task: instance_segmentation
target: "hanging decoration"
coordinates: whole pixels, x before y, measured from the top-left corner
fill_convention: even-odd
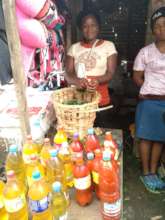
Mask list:
[[[65,19],[62,14],[63,8],[65,16],[69,15],[67,7],[64,0],[59,1],[49,0],[16,0],[16,10],[19,32],[21,41],[22,51],[22,56],[24,65],[25,73],[27,77],[27,84],[34,87],[38,87],[44,90],[49,89],[53,89],[57,87],[61,86],[61,81],[63,82],[63,78],[61,79],[61,74],[63,71],[64,45],[64,42],[62,28],[65,23]],[[58,5],[60,8],[60,14],[59,12]]]

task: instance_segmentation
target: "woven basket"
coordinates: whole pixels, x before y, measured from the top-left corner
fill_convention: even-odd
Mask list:
[[[58,127],[63,127],[68,134],[73,135],[73,133],[78,132],[81,138],[82,138],[86,135],[87,131],[88,128],[93,127],[94,121],[96,117],[96,112],[98,108],[98,104],[100,99],[100,95],[96,91],[92,92],[88,91],[82,91],[84,92],[79,91],[74,87],[68,87],[70,88],[66,88],[58,90],[57,90],[52,94],[53,102],[56,114]],[[64,102],[69,101],[74,99],[86,102],[85,104],[76,105],[72,105],[64,104]]]

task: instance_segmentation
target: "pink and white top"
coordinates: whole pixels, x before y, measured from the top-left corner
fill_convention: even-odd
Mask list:
[[[165,95],[165,53],[161,53],[156,46],[155,43],[153,43],[141,49],[136,58],[134,64],[134,68],[133,66],[134,71],[144,71],[144,82],[140,90],[140,94],[145,95],[150,95],[148,94],[157,95]]]

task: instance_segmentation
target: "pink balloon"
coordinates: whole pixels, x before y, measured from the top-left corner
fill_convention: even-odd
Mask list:
[[[22,12],[30,17],[34,17],[33,18],[37,16],[40,11],[41,11],[45,4],[47,0],[16,0],[16,4]]]

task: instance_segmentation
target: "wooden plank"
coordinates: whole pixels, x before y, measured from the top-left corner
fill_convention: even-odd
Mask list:
[[[6,31],[11,60],[11,65],[13,74],[14,82],[15,82],[17,99],[18,107],[20,115],[20,122],[23,140],[24,141],[26,137],[26,135],[30,133],[30,126],[28,114],[28,110],[26,96],[26,81],[25,76],[22,59],[21,58],[21,45],[19,36],[17,28],[17,24],[15,8],[15,0],[3,0],[3,6],[5,21]]]

